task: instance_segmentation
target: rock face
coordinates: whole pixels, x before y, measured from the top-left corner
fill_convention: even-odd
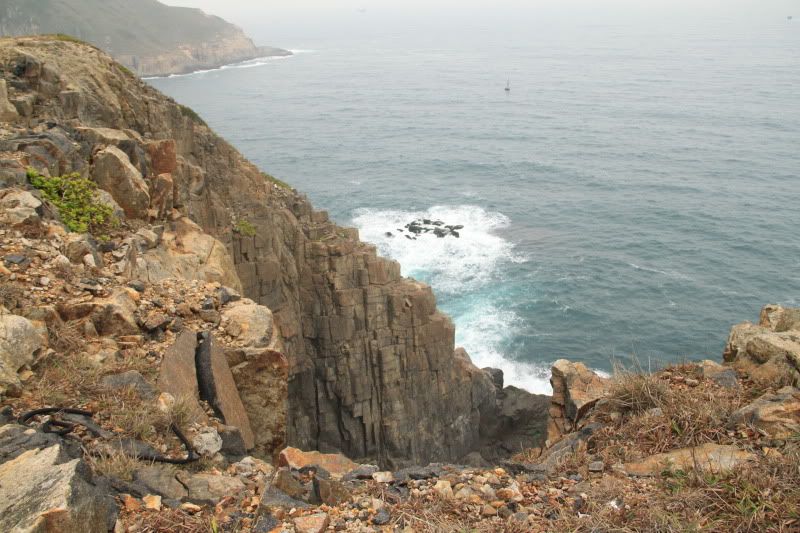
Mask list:
[[[776,305],[767,305],[762,309],[758,325],[747,322],[734,326],[731,331],[723,354],[725,361],[731,362],[735,367],[749,373],[754,379],[787,385],[792,384],[800,384],[800,309],[783,307]]]
[[[138,169],[132,165],[127,155],[116,146],[110,146],[97,153],[94,158],[91,176],[100,188],[110,193],[116,202],[124,211],[128,217],[142,219],[146,218],[150,202],[149,188]]]
[[[43,34],[67,34],[85,40],[105,49],[128,68],[143,76],[162,76],[218,67],[223,65],[266,56],[291,55],[285,50],[256,46],[240,29],[218,17],[207,15],[198,9],[168,6],[154,0],[137,0],[136,4],[120,0],[107,0],[102,3],[103,9],[97,9],[97,3],[91,0],[46,0],[32,3],[25,0],[8,0],[0,9],[0,36]]]
[[[31,449],[0,465],[0,479],[5,481],[0,486],[0,531],[26,531],[48,533],[81,533],[89,531],[107,531],[106,518],[108,510],[102,493],[88,482],[84,475],[88,468],[80,459],[66,460],[59,444],[42,449]]]
[[[28,118],[38,129],[18,132],[19,137],[48,145],[40,159],[33,159],[23,141],[5,141],[2,147],[29,159],[27,163],[47,172],[87,172],[84,161],[99,149],[124,167],[133,186],[109,184],[110,192],[130,216],[158,217],[168,204],[149,205],[137,177],[149,184],[166,172],[172,179],[172,209],[163,221],[163,232],[156,248],[138,239],[119,252],[119,272],[137,271],[144,280],[180,271],[182,276],[219,281],[272,311],[273,329],[288,363],[288,405],[286,440],[299,448],[343,453],[353,458],[372,458],[384,465],[458,460],[487,442],[487,417],[497,416],[497,390],[488,374],[472,365],[465,353],[456,353],[452,321],[438,311],[431,288],[400,275],[400,265],[377,256],[375,248],[358,240],[357,231],[332,224],[324,212],[315,212],[305,198],[273,182],[191,114],[145,84],[130,77],[102,52],[77,43],[31,38],[0,41],[0,66],[15,99],[35,96]],[[257,436],[257,402],[247,400],[244,372],[234,370],[242,362],[269,368],[255,353],[268,331],[242,330],[242,339],[254,334],[252,346],[242,345],[233,373]],[[235,231],[236,222],[246,220],[254,231]],[[73,133],[75,125],[96,130],[81,137]],[[174,265],[159,273],[155,265]],[[51,126],[69,121],[70,128]],[[163,254],[150,263],[149,254]],[[273,422],[263,417],[265,428]]]

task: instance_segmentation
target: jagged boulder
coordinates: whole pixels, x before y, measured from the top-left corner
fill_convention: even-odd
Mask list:
[[[79,301],[62,303],[58,305],[58,311],[61,317],[67,321],[85,319],[89,319],[98,333],[103,336],[137,335],[140,331],[135,315],[137,308],[138,294],[135,290],[126,287],[115,290],[108,298],[97,298],[87,301]]]
[[[272,456],[285,446],[287,442],[288,378],[288,361],[282,353],[272,350],[237,349],[229,351],[227,355],[233,377],[254,435],[255,453],[266,458]]]
[[[21,385],[17,372],[25,366],[31,364],[37,351],[43,347],[43,338],[34,324],[26,318],[8,313],[3,313],[0,308],[0,398],[8,392],[17,392]]]
[[[331,478],[335,480],[339,480],[349,473],[357,469],[360,466],[341,454],[324,454],[317,451],[313,451],[305,452],[296,448],[289,447],[281,451],[278,458],[278,465],[288,467],[297,470],[307,467],[315,467],[323,469],[330,474]]]
[[[141,173],[131,162],[128,156],[121,150],[115,146],[108,146],[95,154],[91,174],[92,178],[100,188],[110,193],[122,208],[128,217],[142,219],[147,218],[147,213],[150,203],[149,188]]]
[[[227,306],[222,313],[223,320],[226,324],[226,332],[237,340],[242,346],[250,348],[267,348],[274,349],[277,341],[277,336],[274,331],[273,315],[267,307],[258,304],[248,299],[243,299]]]
[[[0,531],[10,531],[48,533],[78,533],[107,531],[108,504],[104,495],[87,480],[88,467],[79,459],[65,461],[60,445],[54,445],[46,448],[29,450],[0,465]]]
[[[724,359],[737,368],[748,373],[753,379],[774,384],[800,384],[800,309],[783,307],[776,305],[767,305],[762,309],[758,325],[747,322],[732,327],[723,355]]]
[[[738,410],[731,415],[729,422],[732,427],[741,426],[753,427],[764,431],[773,438],[783,439],[800,434],[800,390],[793,387],[785,387],[774,393],[766,394],[744,407]]]
[[[597,402],[604,397],[611,385],[611,381],[598,375],[590,370],[583,363],[574,363],[563,359],[555,362],[552,367],[552,376],[550,381],[553,389],[550,410],[550,421],[548,427],[548,441],[555,442],[562,435],[569,433],[578,427],[580,421]]]
[[[211,333],[203,333],[200,337],[200,344],[197,351],[195,360],[197,369],[200,397],[209,403],[226,424],[238,428],[247,450],[253,449],[255,441],[249,418],[244,406],[223,350]]]
[[[162,235],[161,241],[159,246],[149,250],[137,258],[134,275],[144,281],[155,282],[169,278],[176,277],[187,279],[200,279],[213,282],[218,282],[239,291],[241,286],[234,264],[224,244],[205,232],[196,224],[189,219],[184,217],[169,224]]]
[[[201,422],[207,419],[205,414],[199,403],[199,390],[197,378],[196,363],[197,334],[191,331],[183,331],[174,342],[166,351],[162,360],[157,384],[159,389],[186,403],[194,422]]]
[[[4,225],[13,226],[39,221],[42,210],[42,202],[28,191],[17,189],[7,189],[5,190],[0,190],[0,224]]]
[[[711,443],[707,443],[700,446],[676,450],[651,456],[639,462],[624,464],[624,470],[628,475],[645,477],[650,476],[657,476],[666,469],[684,470],[696,469],[713,473],[721,473],[728,472],[741,465],[756,458],[753,453],[738,449],[734,446]]]

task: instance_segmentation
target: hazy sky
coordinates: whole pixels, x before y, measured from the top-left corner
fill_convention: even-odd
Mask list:
[[[385,33],[415,32],[419,35],[442,35],[450,29],[503,31],[523,33],[554,24],[577,27],[582,24],[629,24],[640,28],[652,24],[705,24],[720,21],[736,21],[746,32],[748,25],[759,22],[786,21],[786,15],[794,14],[800,31],[800,0],[270,0],[160,0],[166,4],[196,7],[224,18],[242,27],[260,44],[300,44],[307,40]]]

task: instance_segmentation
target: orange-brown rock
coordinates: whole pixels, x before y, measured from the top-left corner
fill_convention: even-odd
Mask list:
[[[305,452],[295,448],[290,447],[281,451],[278,460],[278,466],[287,466],[294,469],[299,469],[309,466],[322,468],[332,475],[331,477],[338,480],[348,473],[358,468],[358,464],[339,454],[325,454],[315,451]]]
[[[686,448],[651,456],[641,462],[624,464],[624,471],[630,475],[637,476],[655,476],[666,470],[682,470],[697,469],[714,473],[719,473],[729,471],[744,463],[753,459],[754,455],[749,452],[741,450],[733,446],[707,443],[703,445],[691,448]]]
[[[578,429],[580,421],[584,416],[607,392],[611,383],[609,379],[601,377],[581,363],[574,363],[563,359],[555,362],[552,367],[551,383],[553,390],[550,409],[550,419],[548,427],[548,441],[553,443],[561,436]]]

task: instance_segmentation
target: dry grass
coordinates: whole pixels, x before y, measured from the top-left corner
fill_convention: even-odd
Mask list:
[[[142,533],[208,533],[221,531],[212,518],[206,515],[191,515],[179,510],[166,508],[157,513],[145,513],[124,518],[124,523],[128,526],[136,525],[135,531]]]
[[[133,480],[133,473],[136,469],[141,468],[142,464],[139,460],[124,453],[119,449],[110,448],[107,450],[100,451],[95,455],[87,455],[87,460],[94,472],[106,476],[113,477],[129,481]]]
[[[676,449],[699,445],[709,442],[724,443],[733,443],[736,439],[725,430],[729,416],[747,402],[746,392],[738,389],[724,389],[705,382],[694,388],[682,384],[685,380],[698,378],[696,366],[683,365],[668,368],[666,374],[617,374],[609,399],[597,416],[605,422],[605,426],[592,440],[594,447],[610,462],[625,462]],[[612,419],[610,415],[615,411],[622,414],[622,418]],[[678,384],[671,384],[668,378],[681,380]]]
[[[63,356],[67,354],[72,354],[80,350],[85,344],[85,338],[81,328],[81,323],[72,321],[74,322],[68,322],[54,323],[48,327],[49,341],[50,347]]]
[[[552,524],[552,531],[665,532],[680,532],[695,531],[729,533],[786,533],[800,531],[800,457],[796,451],[787,451],[782,457],[760,457],[758,461],[723,475],[704,474],[696,471],[676,471],[665,473],[662,479],[652,484],[647,491],[631,495],[631,487],[621,480],[613,493],[593,493],[593,499],[583,517],[566,515]],[[620,509],[607,504],[614,498],[613,494],[625,494],[625,507]]]

